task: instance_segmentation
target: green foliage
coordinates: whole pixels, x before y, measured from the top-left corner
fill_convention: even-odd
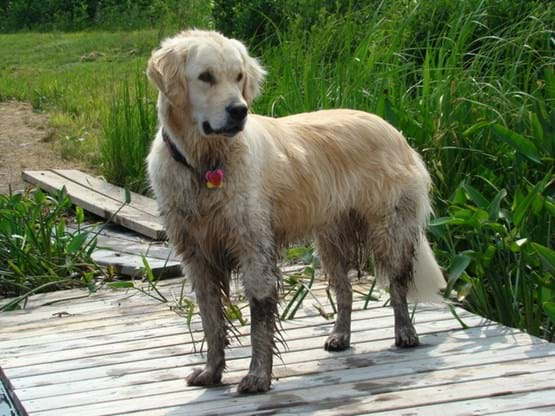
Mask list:
[[[0,296],[20,296],[1,309],[15,308],[31,294],[79,285],[92,285],[98,269],[90,257],[97,240],[89,237],[88,233],[80,229],[79,221],[77,232],[66,228],[66,217],[72,212],[72,204],[63,190],[54,197],[48,196],[38,190],[32,196],[24,195],[0,195]],[[83,214],[78,212],[76,219],[82,222]]]
[[[26,30],[50,31],[54,30],[73,31],[93,28],[125,30],[133,30],[145,28],[158,28],[162,26],[176,28],[186,26],[205,25],[209,24],[209,18],[210,2],[194,0],[64,0],[5,0],[0,3],[0,13],[3,17],[0,21],[0,32],[15,32]]]
[[[136,75],[134,84],[131,88],[127,79],[123,82],[120,91],[114,94],[111,105],[107,108],[103,118],[103,128],[104,134],[101,146],[103,164],[102,170],[107,180],[113,183],[128,187],[133,191],[145,193],[148,186],[146,178],[146,166],[145,162],[155,131],[157,120],[156,106],[154,96],[148,88],[148,81],[145,75],[140,73]]]
[[[357,12],[357,20],[361,22],[365,20],[369,8],[377,6],[381,0],[346,1],[328,0],[215,0],[212,12],[215,28],[226,35],[247,41],[255,48],[259,43],[266,47],[278,43],[280,35],[288,31],[293,25],[302,30],[310,30],[314,25],[319,24],[322,16],[329,15],[336,15],[340,16],[352,12]]]
[[[548,247],[552,242],[552,223],[555,205],[549,189],[555,179],[550,170],[541,181],[534,185],[530,184],[517,188],[512,201],[508,200],[506,189],[500,189],[491,201],[466,182],[461,183],[452,199],[447,216],[434,219],[431,223],[431,230],[442,248],[438,254],[450,263],[447,293],[455,289],[458,298],[479,314],[510,326],[521,328],[535,335],[553,339],[555,332],[555,325],[550,319],[551,304],[555,301],[555,251]]]

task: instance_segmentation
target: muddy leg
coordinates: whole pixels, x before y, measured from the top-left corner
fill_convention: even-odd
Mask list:
[[[207,363],[204,369],[197,368],[186,378],[188,385],[203,386],[211,385],[220,383],[225,365],[224,350],[227,344],[226,333],[226,326],[221,299],[227,283],[225,273],[217,271],[210,267],[200,259],[194,259],[187,264],[187,275],[191,277],[201,317],[207,345]]]
[[[418,336],[411,320],[408,308],[406,295],[407,295],[408,284],[412,281],[412,264],[404,270],[410,270],[404,273],[399,273],[390,279],[390,290],[392,306],[394,310],[395,324],[395,342],[396,346],[403,348],[413,347],[419,345]]]
[[[372,248],[377,275],[389,278],[391,302],[394,311],[395,325],[395,345],[404,348],[417,346],[419,342],[417,334],[410,318],[407,302],[407,294],[409,285],[414,284],[414,278],[415,248],[421,234],[423,225],[418,215],[418,197],[409,192],[401,196],[391,215],[385,217],[383,224],[375,224],[372,230]]]
[[[351,283],[347,273],[348,271],[348,256],[352,254],[350,250],[345,248],[345,245],[350,243],[338,234],[334,235],[319,236],[317,243],[318,245],[318,250],[325,270],[328,275],[331,287],[335,294],[337,306],[337,316],[333,330],[325,342],[324,348],[328,351],[340,351],[349,348],[350,344],[352,301],[352,292]]]
[[[251,315],[251,333],[252,355],[251,361],[248,373],[240,382],[238,386],[238,392],[243,393],[251,393],[264,392],[269,390],[271,382],[272,365],[275,346],[275,321],[277,314],[277,290],[272,295],[261,299],[253,297],[249,298]]]
[[[414,243],[412,239],[390,239],[382,239],[379,249],[374,252],[374,261],[378,276],[388,278],[390,283],[390,289],[391,303],[394,311],[395,325],[395,344],[399,347],[413,347],[419,344],[418,338],[414,327],[410,318],[407,302],[407,293],[409,285],[414,283],[413,282]]]
[[[350,281],[345,270],[336,270],[330,277],[330,283],[336,297],[337,307],[337,316],[332,333],[328,337],[324,346],[325,350],[330,351],[340,351],[349,348],[350,344],[351,323],[352,301],[352,290]]]

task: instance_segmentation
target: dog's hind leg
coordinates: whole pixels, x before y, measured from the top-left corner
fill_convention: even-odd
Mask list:
[[[229,279],[228,273],[210,266],[207,262],[199,258],[193,258],[186,264],[186,275],[191,278],[199,309],[207,345],[207,363],[204,369],[195,369],[187,378],[187,384],[201,386],[211,385],[220,383],[225,365],[225,355],[224,350],[227,344],[226,332],[227,328],[222,303],[222,296],[227,295]]]
[[[323,238],[319,236],[317,245],[323,267],[329,278],[330,285],[335,294],[337,306],[337,315],[333,330],[325,342],[324,346],[325,350],[332,351],[339,351],[349,348],[350,344],[351,317],[352,305],[352,292],[351,283],[347,273],[348,267],[345,260],[334,246],[333,242],[327,241]]]
[[[351,266],[358,262],[357,256],[360,250],[365,251],[367,231],[367,224],[357,213],[351,212],[325,231],[318,234],[316,243],[323,267],[329,278],[330,285],[336,296],[337,308],[337,316],[333,330],[325,342],[324,348],[329,351],[339,351],[349,348],[351,331],[352,293],[352,289],[348,272]]]
[[[421,231],[415,213],[415,204],[411,198],[403,197],[394,209],[394,213],[387,220],[387,224],[377,227],[373,232],[373,243],[374,263],[378,277],[388,277],[390,284],[391,303],[394,311],[395,325],[395,344],[399,347],[413,347],[420,344],[408,310],[407,297],[409,286],[414,284],[414,273],[415,249],[421,235]]]
[[[407,297],[408,285],[412,283],[412,264],[406,264],[396,270],[391,270],[390,279],[390,288],[391,302],[394,310],[395,324],[395,342],[396,346],[404,348],[418,346],[419,342],[417,334],[410,317],[407,302]]]

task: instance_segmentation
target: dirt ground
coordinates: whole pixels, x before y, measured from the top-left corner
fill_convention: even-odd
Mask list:
[[[79,164],[62,159],[58,151],[54,148],[53,137],[53,132],[48,126],[48,118],[46,114],[33,112],[30,104],[26,103],[9,101],[10,102],[0,102],[0,193],[8,193],[10,185],[13,191],[24,189],[25,185],[21,178],[22,170],[37,170],[51,168],[77,168]]]

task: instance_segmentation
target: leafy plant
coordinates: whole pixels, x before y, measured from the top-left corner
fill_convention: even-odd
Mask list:
[[[552,219],[555,212],[555,204],[549,190],[555,178],[549,171],[542,180],[534,185],[530,184],[517,189],[512,204],[507,199],[507,191],[502,189],[490,200],[465,181],[459,187],[449,208],[449,215],[434,219],[431,223],[432,231],[446,249],[442,254],[451,263],[448,272],[449,278],[446,294],[456,291],[458,300],[475,312],[507,325],[523,329],[535,335],[553,339],[555,332],[552,306],[555,301],[555,251],[548,246],[552,243]]]
[[[72,213],[72,204],[64,190],[59,191],[56,196],[49,196],[38,190],[32,194],[0,195],[0,296],[18,296],[13,301],[4,306],[2,310],[14,309],[31,294],[77,286],[88,286],[93,290],[95,277],[100,271],[90,256],[96,245],[96,240],[80,228],[84,215],[82,210],[78,208],[76,218],[78,227],[77,231],[71,231],[66,226],[66,217]]]

